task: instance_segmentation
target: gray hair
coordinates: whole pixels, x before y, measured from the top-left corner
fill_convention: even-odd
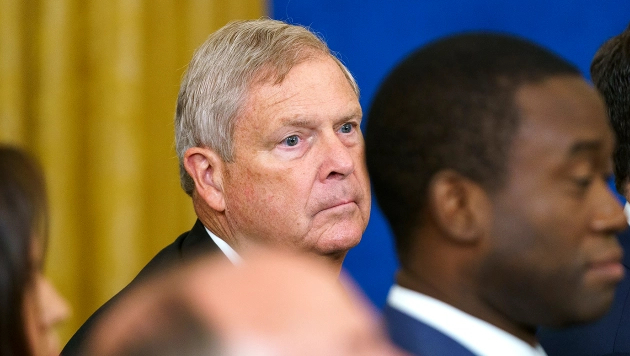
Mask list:
[[[323,40],[304,27],[269,19],[252,20],[231,22],[211,35],[195,52],[182,81],[178,97],[175,119],[176,149],[179,161],[181,187],[191,196],[194,189],[194,182],[185,170],[183,160],[185,152],[192,147],[208,147],[218,153],[224,161],[229,162],[233,159],[233,144],[232,140],[236,119],[241,110],[249,90],[254,83],[273,82],[278,85],[295,65],[320,55],[329,56],[337,63],[358,97],[359,91],[356,82],[346,67],[333,55]]]

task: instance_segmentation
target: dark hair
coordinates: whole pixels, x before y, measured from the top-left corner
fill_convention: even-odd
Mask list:
[[[577,68],[540,46],[512,36],[484,33],[459,34],[434,42],[412,53],[389,74],[378,91],[369,112],[366,133],[366,151],[367,163],[375,195],[395,234],[399,258],[403,261],[412,241],[413,230],[419,227],[421,214],[425,207],[429,182],[436,173],[442,170],[451,169],[476,182],[489,191],[497,190],[503,183],[507,162],[508,151],[519,124],[519,110],[514,101],[515,92],[521,85],[539,82],[556,75],[580,75]]]
[[[603,96],[607,106],[608,114],[612,127],[616,135],[616,146],[613,156],[614,164],[615,182],[617,190],[624,195],[628,194],[624,186],[630,181],[630,174],[630,25],[625,31],[605,42],[595,54],[590,68],[592,80],[599,91]]]
[[[46,228],[47,214],[44,178],[40,167],[30,156],[16,148],[0,145],[0,337],[0,355],[29,355],[33,353],[27,339],[24,318],[24,301],[25,293],[32,284],[35,273],[39,267],[32,258],[33,243],[35,238],[41,239],[42,245],[46,243]]]

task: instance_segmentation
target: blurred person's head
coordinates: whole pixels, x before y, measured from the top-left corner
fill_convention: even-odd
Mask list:
[[[607,108],[609,118],[616,136],[616,145],[613,157],[616,189],[630,201],[630,191],[629,187],[630,181],[630,26],[620,34],[606,41],[597,51],[592,61],[590,70],[592,79],[595,85],[604,98]]]
[[[240,253],[253,245],[269,245],[307,252],[333,262],[339,269],[347,251],[359,242],[368,222],[370,209],[370,188],[364,161],[364,144],[360,126],[362,112],[358,99],[358,88],[349,71],[330,51],[323,41],[306,28],[268,19],[232,22],[211,35],[195,52],[180,86],[175,119],[176,148],[179,159],[182,188],[192,197],[196,213],[205,226]]]
[[[462,34],[437,41],[417,50],[396,67],[383,83],[372,104],[366,135],[366,157],[376,197],[395,234],[401,268],[397,283],[440,299],[532,343],[536,325],[561,325],[592,320],[604,314],[612,302],[616,285],[622,277],[621,251],[614,234],[627,226],[622,211],[604,180],[612,171],[610,159],[615,139],[606,118],[603,101],[574,66],[540,46],[512,36],[493,34]]]
[[[47,243],[47,203],[44,176],[40,168],[34,159],[19,149],[7,146],[0,146],[0,340],[0,355],[23,355],[46,356],[58,354],[60,347],[55,328],[56,325],[68,316],[68,307],[43,274],[44,259]]]
[[[199,312],[186,300],[176,296],[160,298],[158,302],[154,297],[145,295],[135,300],[136,305],[118,315],[107,327],[112,329],[101,331],[99,343],[88,343],[84,354],[96,356],[140,356],[144,355],[161,356],[225,356],[225,352],[219,343],[215,332]],[[118,331],[119,326],[125,329],[124,333]]]
[[[376,320],[375,316],[361,296],[351,288],[347,289],[320,264],[303,257],[265,252],[248,258],[242,266],[233,266],[224,260],[203,258],[189,266],[158,277],[137,288],[117,304],[114,310],[103,319],[93,333],[89,354],[97,356],[116,355],[133,355],[120,350],[138,350],[159,347],[163,352],[156,355],[218,355],[225,356],[248,355],[256,356],[323,355],[402,355],[389,344]],[[188,336],[179,336],[182,328],[187,329]]]

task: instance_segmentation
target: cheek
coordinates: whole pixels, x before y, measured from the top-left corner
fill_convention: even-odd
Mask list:
[[[507,212],[497,212],[502,219],[509,222],[502,232],[506,236],[514,236],[513,240],[506,243],[513,243],[516,249],[524,253],[531,254],[531,259],[542,265],[548,264],[552,265],[566,263],[567,260],[578,258],[577,252],[580,248],[580,242],[585,236],[587,232],[587,219],[576,207],[576,203],[567,196],[552,190],[546,190],[532,193],[514,200],[516,204],[511,206],[511,211],[506,209]]]
[[[309,213],[310,193],[312,178],[306,173],[295,169],[273,170],[261,168],[256,169],[252,168],[247,170],[233,171],[226,181],[230,183],[224,187],[229,221],[244,233],[264,236],[264,240],[273,237],[278,238],[303,234],[303,229],[307,224],[305,220]]]
[[[566,204],[557,204],[550,208],[540,211],[540,214],[534,216],[532,220],[533,230],[532,232],[536,237],[535,241],[541,254],[545,254],[549,262],[554,262],[558,264],[566,264],[577,259],[581,258],[580,250],[585,239],[588,234],[588,219]]]
[[[288,209],[295,204],[300,205],[300,201],[307,200],[313,180],[307,171],[296,168],[284,168],[270,169],[267,167],[254,167],[228,176],[229,184],[226,194],[229,198],[241,205],[266,206],[270,207],[277,206]]]
[[[34,355],[43,355],[43,350],[45,350],[46,340],[41,327],[41,312],[38,298],[36,288],[32,287],[26,292],[24,299],[24,324],[27,340],[31,348],[34,352]]]
[[[487,298],[494,301],[504,312],[517,320],[531,324],[555,320],[561,306],[567,304],[567,294],[576,294],[579,288],[584,257],[581,244],[582,238],[576,217],[572,217],[542,204],[536,209],[526,211],[527,202],[521,201],[521,211],[506,211],[497,217],[496,228],[493,234],[495,242],[480,272]]]
[[[359,171],[358,169],[357,175],[357,179],[362,190],[363,194],[363,199],[361,203],[362,206],[360,207],[364,216],[369,219],[370,212],[371,208],[371,193],[369,176],[366,168],[364,164]]]
[[[353,154],[355,166],[355,173],[361,182],[369,183],[369,179],[367,167],[366,160],[364,152],[364,145],[361,145],[354,148]]]
[[[35,346],[38,351],[37,355],[49,355],[58,353],[60,349],[60,344],[56,329],[59,324],[66,320],[70,312],[67,303],[58,293],[49,281],[39,272],[36,278],[36,285],[31,302],[33,311],[30,323],[33,329],[33,341]]]

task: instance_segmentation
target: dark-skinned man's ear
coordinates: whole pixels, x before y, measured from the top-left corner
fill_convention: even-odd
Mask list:
[[[473,181],[452,170],[445,170],[436,174],[430,182],[428,192],[429,206],[431,210],[431,217],[438,228],[443,231],[444,235],[458,243],[471,244],[477,243],[488,227],[490,209],[488,196],[484,189]]]

